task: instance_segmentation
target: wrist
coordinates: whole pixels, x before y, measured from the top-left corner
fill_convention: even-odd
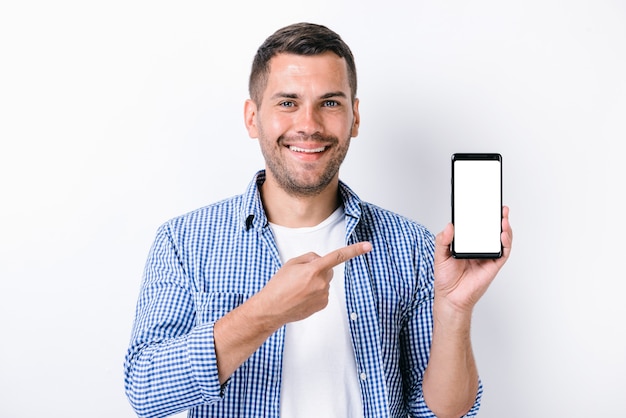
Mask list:
[[[472,315],[472,310],[468,309],[460,308],[444,298],[439,298],[435,296],[433,307],[433,315],[434,325],[437,327],[444,327],[442,328],[449,331],[464,332],[469,333]]]
[[[285,319],[277,312],[273,303],[266,298],[262,291],[251,297],[248,301],[246,316],[246,321],[250,324],[254,324],[258,330],[269,335],[273,333],[286,323]]]

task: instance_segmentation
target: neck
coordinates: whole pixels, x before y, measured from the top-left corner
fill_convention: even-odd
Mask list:
[[[277,185],[268,177],[265,182],[260,188],[261,197],[266,214],[269,222],[279,225],[292,228],[309,227],[317,225],[326,219],[338,208],[341,203],[338,188],[338,180],[333,182],[318,194],[311,196],[298,196],[288,193]]]

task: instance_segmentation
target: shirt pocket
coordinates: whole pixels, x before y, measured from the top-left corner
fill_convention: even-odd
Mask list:
[[[194,301],[196,309],[196,325],[200,325],[214,322],[243,303],[246,298],[245,294],[214,292],[198,292],[194,294]]]

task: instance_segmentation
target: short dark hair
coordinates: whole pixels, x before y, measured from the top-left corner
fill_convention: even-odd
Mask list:
[[[270,69],[269,64],[271,58],[281,53],[288,53],[300,55],[317,55],[330,51],[345,59],[347,65],[348,79],[351,91],[352,100],[356,98],[357,83],[356,68],[353,55],[350,49],[337,33],[322,25],[304,22],[294,24],[281,28],[269,37],[265,41],[259,48],[254,58],[249,80],[249,95],[260,106],[262,95],[266,87]]]

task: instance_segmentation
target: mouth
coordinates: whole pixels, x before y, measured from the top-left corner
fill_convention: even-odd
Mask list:
[[[290,151],[295,152],[308,154],[312,154],[324,152],[327,148],[326,146],[323,146],[315,148],[303,148],[292,145],[288,146],[288,147]]]

